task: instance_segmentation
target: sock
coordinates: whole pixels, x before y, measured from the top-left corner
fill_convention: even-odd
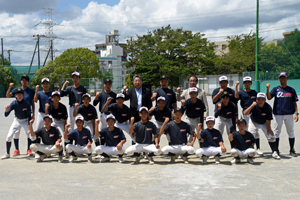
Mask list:
[[[101,145],[105,145],[105,138],[103,137],[104,138],[100,138],[100,141]]]
[[[132,143],[132,145],[135,145],[136,144],[133,140]]]
[[[104,157],[105,157],[109,158],[109,156],[105,153],[100,154]]]
[[[19,150],[19,139],[14,139],[15,149],[18,150]]]
[[[30,138],[27,138],[28,142],[28,149],[27,150],[31,149],[30,148],[31,143],[32,143]]]
[[[290,150],[292,150],[294,148],[295,138],[289,138]]]
[[[276,146],[276,150],[278,154],[279,152],[279,138],[276,138],[276,143],[275,141]]]
[[[234,142],[232,141],[230,141],[231,148],[235,147],[234,146]]]
[[[274,151],[278,151],[276,149],[276,142],[269,142],[269,145],[272,151],[272,154]]]
[[[10,154],[11,142],[6,142],[6,146],[7,154]]]
[[[95,144],[96,146],[100,146],[100,142],[98,141],[96,141]]]
[[[258,138],[259,139],[255,139],[256,147],[258,149],[260,149],[260,139]]]
[[[86,155],[90,156],[93,154],[90,153]]]
[[[75,157],[77,157],[75,153],[73,152],[72,152],[69,154]]]
[[[118,157],[121,158],[123,157],[123,154],[118,154]]]

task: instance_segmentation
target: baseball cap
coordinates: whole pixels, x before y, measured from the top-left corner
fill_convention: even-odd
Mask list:
[[[144,106],[140,108],[139,111],[140,112],[144,110],[146,110],[148,113],[148,108]]]
[[[29,81],[30,80],[28,75],[22,75],[21,80],[24,78]]]
[[[192,92],[198,93],[198,89],[195,87],[193,87],[189,89],[189,93],[193,93]]]
[[[263,93],[258,93],[257,96],[257,98],[262,98],[266,99],[266,95]]]
[[[169,78],[165,75],[162,75],[160,78],[160,80],[165,79],[169,80],[167,79]]]
[[[219,82],[223,81],[227,81],[228,83],[228,79],[227,76],[223,76],[219,77]]]
[[[57,91],[53,91],[51,95],[51,97],[55,95],[59,96],[60,98],[60,93]]]
[[[107,82],[113,83],[112,82],[112,80],[110,79],[106,79],[105,78],[104,83]]]
[[[110,114],[109,114],[106,119],[106,122],[108,119],[112,119],[116,120],[114,115]]]
[[[252,78],[249,76],[247,76],[243,78],[243,82],[249,81],[252,82]]]
[[[80,77],[80,73],[75,71],[75,72],[72,73],[72,76],[75,75],[79,77]]]
[[[175,109],[174,108],[174,113],[179,111],[180,112],[182,113],[182,109],[178,107]]]
[[[16,92],[17,93],[15,94],[20,93],[24,94],[24,90],[22,88],[18,88]]]
[[[215,122],[215,118],[212,116],[207,116],[206,118],[206,122],[212,121]]]
[[[224,98],[222,97],[228,96],[229,98],[229,93],[226,91],[224,91],[220,96],[220,98]]]
[[[278,76],[278,78],[282,77],[283,76],[288,77],[288,76],[287,72],[280,72]]]
[[[157,98],[157,101],[161,100],[165,101],[165,97],[161,96]]]
[[[86,93],[82,95],[82,100],[85,96],[89,97],[90,100],[91,98],[90,94]]]
[[[52,121],[53,119],[54,118],[50,115],[46,115],[43,117],[43,121],[44,120],[47,118],[51,119]]]
[[[242,118],[238,120],[237,123],[237,124],[242,123],[244,123],[246,125],[247,124],[245,119],[242,119]]]
[[[84,119],[82,115],[77,115],[75,119],[75,123],[77,120],[81,120],[84,121]]]
[[[125,95],[121,93],[119,93],[118,95],[117,93],[116,99],[121,98],[125,99]]]
[[[44,78],[41,80],[41,84],[42,83],[46,81],[49,83],[50,82],[48,78]]]

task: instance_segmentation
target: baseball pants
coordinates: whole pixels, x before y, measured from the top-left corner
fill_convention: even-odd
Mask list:
[[[52,123],[51,126],[58,128],[60,128],[62,133],[64,132],[64,127],[65,129],[64,124],[62,119],[60,120],[58,120],[54,118]]]
[[[92,152],[92,148],[87,148],[86,146],[82,146],[70,144],[69,143],[66,147],[66,151],[67,153],[71,153],[73,152],[78,155],[87,154],[91,154]]]
[[[196,134],[198,126],[198,125],[200,122],[200,117],[198,118],[190,118],[186,116],[186,121],[185,119],[186,123],[188,123],[192,128],[192,130],[193,128]],[[188,135],[188,142],[190,143],[193,139],[193,135],[189,134]]]
[[[232,125],[232,120],[231,118],[227,118],[221,117],[220,116],[216,118],[216,122],[215,123],[214,128],[220,131],[223,136],[224,128],[226,127],[227,132],[228,136],[230,132],[230,128],[233,124]]]
[[[143,152],[150,153],[154,153],[154,155],[160,155],[161,153],[161,149],[159,148],[157,149],[154,144],[140,144],[136,143],[136,144],[131,146],[127,148],[125,152],[128,156],[132,156],[135,153],[139,153]]]
[[[243,120],[244,118],[247,124],[246,131],[250,130],[249,129],[249,122],[251,114],[247,115],[246,116],[242,110],[242,114]]]
[[[19,138],[21,127],[23,127],[25,131],[27,138],[29,138],[28,131],[28,119],[19,119],[15,117],[12,124],[10,128],[7,136],[6,139],[7,142],[11,142],[12,140],[12,138],[16,139],[20,139]]]
[[[293,114],[289,114],[291,115],[274,115],[274,134],[276,138],[279,138],[281,131],[283,123],[284,121],[286,128],[287,133],[289,137],[290,138],[295,138],[294,131],[294,123]]]
[[[127,133],[134,142],[135,142],[135,137],[132,137],[131,133],[130,135],[129,132],[129,125],[130,127],[129,121],[124,122],[122,123],[118,123],[120,122],[116,121],[115,126],[116,127],[121,129]]]
[[[74,106],[70,106],[69,109],[69,113],[70,125],[71,125],[68,131],[70,132],[70,131],[74,130],[75,122],[75,117],[73,116]]]
[[[101,122],[100,126],[100,130],[101,130],[107,127],[107,125],[106,120],[108,115],[104,114],[106,113],[101,113],[100,122]]]
[[[203,156],[208,156],[206,157],[215,156],[218,154],[223,155],[221,148],[222,147],[214,147],[213,146],[209,147],[200,148],[196,151],[196,155],[201,158]]]
[[[231,151],[231,155],[236,158],[237,157],[241,158],[239,159],[245,159],[249,157],[247,156],[254,157],[256,153],[255,149],[251,148],[249,148],[245,150],[242,151],[235,148],[232,148]]]
[[[163,122],[155,121],[154,122],[154,123],[156,126],[158,130],[158,134],[159,133],[162,126],[163,124]],[[170,142],[170,138],[169,134],[166,134],[166,135],[168,142]],[[160,142],[161,135],[159,134],[158,137]],[[154,141],[154,135],[152,140]]]
[[[41,152],[45,154],[55,154],[59,152],[63,151],[63,147],[60,145],[58,149],[55,145],[50,145],[38,144],[34,143],[36,144],[31,144],[30,148],[32,151],[36,153],[37,151]]]
[[[38,113],[37,122],[37,126],[36,130],[40,129],[40,128],[44,127],[43,120],[43,119],[45,115],[45,113],[39,112]]]
[[[274,136],[268,134],[267,125],[266,123],[262,124],[260,124],[253,122],[250,118],[249,120],[249,132],[252,133],[255,138],[255,139],[259,139],[259,135],[258,130],[261,129],[264,133],[269,143],[270,142],[275,142],[276,138],[275,140],[275,133]]]
[[[103,153],[107,154],[109,156],[117,155],[121,155],[124,154],[124,149],[122,146],[122,150],[119,151],[117,148],[118,147],[103,146],[102,144],[101,146],[98,146],[95,148],[95,152],[99,155],[101,155]]]
[[[190,154],[194,154],[195,152],[195,150],[193,146],[181,145],[171,145],[163,147],[161,151],[162,151],[162,153],[166,155],[170,153],[177,154],[181,154],[179,155],[187,153]]]

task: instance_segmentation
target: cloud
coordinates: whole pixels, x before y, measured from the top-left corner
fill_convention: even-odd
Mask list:
[[[57,3],[60,0],[32,0],[28,1],[24,0],[0,0],[0,12],[4,12],[14,14],[25,14],[35,12],[40,12],[43,7],[48,8],[55,8]]]

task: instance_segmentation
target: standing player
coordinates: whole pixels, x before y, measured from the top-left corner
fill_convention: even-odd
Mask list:
[[[237,125],[239,130],[238,132],[230,133],[229,136],[229,140],[232,142],[233,146],[231,150],[231,155],[235,158],[230,162],[233,164],[240,162],[240,159],[246,159],[247,157],[247,162],[251,164],[255,163],[254,162],[252,158],[254,157],[256,153],[254,149],[255,139],[253,135],[247,131],[246,130],[247,125],[245,120],[243,119],[239,119],[237,123]]]
[[[69,113],[71,129],[72,130],[74,129],[74,125],[75,119],[73,115],[74,107],[76,102],[77,103],[82,104],[82,95],[86,93],[87,93],[87,91],[85,87],[79,84],[81,79],[80,77],[80,73],[75,71],[75,72],[72,73],[72,80],[74,84],[73,86],[68,86],[65,90],[65,88],[69,83],[69,81],[66,81],[61,89],[60,96],[62,97],[68,95],[69,95]]]
[[[21,78],[21,82],[22,86],[21,88],[24,92],[24,99],[30,106],[31,104],[32,111],[31,109],[32,113],[31,119],[35,119],[35,108],[34,99],[35,91],[32,89],[28,87],[28,85],[30,81],[29,77],[27,75],[23,75]],[[18,151],[19,141],[19,134],[21,134],[17,131],[14,136],[14,142],[16,149],[14,153],[13,152],[13,156],[16,156],[20,154],[19,149]],[[9,98],[16,94],[19,88],[17,88],[13,89],[10,93],[11,88],[13,87],[14,83],[10,83],[9,87],[6,94],[6,97]],[[28,155],[31,156],[33,155],[30,149],[28,149],[27,152]],[[30,146],[31,142],[31,141],[28,137],[28,146]],[[27,131],[26,134],[28,134]]]
[[[133,137],[136,137],[136,144],[131,146],[126,149],[125,153],[129,156],[135,155],[136,159],[135,163],[138,164],[140,161],[140,153],[143,152],[149,153],[148,156],[149,164],[154,164],[153,157],[155,155],[160,155],[161,153],[161,149],[160,149],[157,129],[156,127],[152,122],[148,121],[148,115],[149,117],[148,108],[146,107],[141,107],[139,113],[140,111],[140,115],[141,121],[138,122],[134,124],[133,125],[134,121],[133,118],[130,123],[129,133],[133,135]],[[153,135],[155,139],[155,145],[153,144],[152,139]]]
[[[196,135],[194,131],[191,126],[187,123],[182,121],[181,119],[182,115],[182,111],[179,107],[174,110],[174,121],[171,122],[166,125],[167,126],[163,125],[161,129],[160,134],[164,133],[169,135],[170,137],[170,145],[168,146],[163,147],[162,150],[163,154],[172,156],[171,157],[171,163],[175,163],[175,154],[179,154],[184,156],[183,157],[184,163],[188,164],[188,160],[187,156],[190,154],[194,154],[195,150],[193,146],[194,143],[196,138]],[[187,136],[188,135],[192,135],[193,137],[192,141],[188,143]]]
[[[116,121],[115,117],[111,114],[109,115],[108,115],[106,120],[107,122],[108,127],[107,127],[103,129],[99,132],[98,127],[100,120],[96,120],[96,136],[99,137],[104,137],[106,142],[106,145],[97,146],[95,150],[97,154],[104,156],[105,157],[99,161],[101,162],[105,162],[110,161],[110,157],[113,155],[118,155],[119,159],[119,162],[122,163],[124,162],[123,158],[124,150],[123,146],[126,141],[126,139],[122,130],[114,126],[114,125]]]
[[[237,99],[235,97],[235,91],[232,89],[228,87],[228,78],[225,76],[221,76],[219,79],[219,83],[220,87],[215,89],[212,94],[213,105],[220,101],[221,95],[225,90],[228,94],[231,102],[233,102],[236,106],[237,104]]]
[[[253,102],[252,105],[245,110],[245,115],[247,115],[251,114],[249,121],[249,132],[253,134],[257,143],[257,138],[259,138],[259,134],[257,130],[262,129],[268,141],[272,151],[272,157],[276,159],[280,159],[279,155],[278,155],[275,142],[276,140],[275,136],[271,128],[271,120],[273,119],[272,114],[272,110],[271,106],[267,103],[266,102],[266,95],[263,93],[258,93],[256,102]],[[257,151],[260,149],[256,142]]]
[[[278,77],[278,79],[280,82],[280,86],[274,87],[269,93],[270,84],[268,83],[266,84],[267,88],[267,95],[268,101],[274,97],[275,97],[273,108],[274,120],[274,131],[276,139],[276,148],[279,154],[278,146],[279,148],[279,138],[281,131],[283,123],[284,121],[286,128],[287,134],[289,135],[290,153],[293,157],[298,157],[294,149],[295,138],[294,131],[294,121],[297,122],[299,113],[298,112],[297,104],[298,98],[295,89],[287,85],[288,78],[288,74],[285,72],[281,72]],[[293,114],[295,114],[294,116],[293,118]]]
[[[203,163],[207,163],[207,161],[208,157],[212,156],[216,157],[215,158],[216,165],[220,163],[220,156],[227,151],[223,143],[223,139],[221,133],[217,130],[213,128],[215,123],[215,121],[214,117],[210,116],[209,115],[206,119],[206,121],[207,129],[201,131],[201,133],[200,134],[201,127],[200,129],[200,124],[198,125],[197,136],[198,140],[202,143],[201,148],[200,148],[196,151],[196,155],[201,158],[202,158],[203,162]]]
[[[12,137],[15,136],[15,139],[18,139],[19,137],[21,127],[23,127],[26,133],[26,134],[28,138],[28,122],[30,119],[30,104],[28,104],[28,102],[23,99],[24,95],[24,90],[20,88],[19,87],[15,93],[16,100],[13,101],[10,105],[6,105],[5,108],[5,117],[7,117],[13,109],[15,112],[15,117],[13,122],[9,130],[6,140],[6,153],[5,155],[1,157],[1,159],[5,159],[10,158],[10,150]],[[16,152],[18,153],[17,154],[13,156],[19,155],[19,148],[18,143],[15,143],[16,147],[15,153]],[[29,151],[29,147],[31,143],[28,143],[28,149]]]
[[[30,149],[34,152],[40,155],[37,160],[37,162],[41,162],[42,161],[49,155],[58,153],[59,155],[58,162],[62,162],[62,158],[63,148],[60,143],[61,143],[61,135],[59,131],[56,127],[52,127],[51,125],[52,121],[52,117],[49,115],[45,115],[43,118],[43,122],[45,126],[41,128],[34,132],[32,126],[34,120],[30,120],[29,127],[29,132],[31,136],[31,141],[35,141],[38,136],[42,139],[43,144],[36,143],[32,144],[31,143]]]
[[[156,100],[156,104],[157,102],[157,98],[161,96],[165,98],[167,108],[169,108],[172,112],[172,110],[177,108],[176,97],[176,95],[174,91],[168,88],[168,77],[164,75],[160,77],[160,82],[161,88],[155,90],[152,95],[151,100],[152,101]]]

